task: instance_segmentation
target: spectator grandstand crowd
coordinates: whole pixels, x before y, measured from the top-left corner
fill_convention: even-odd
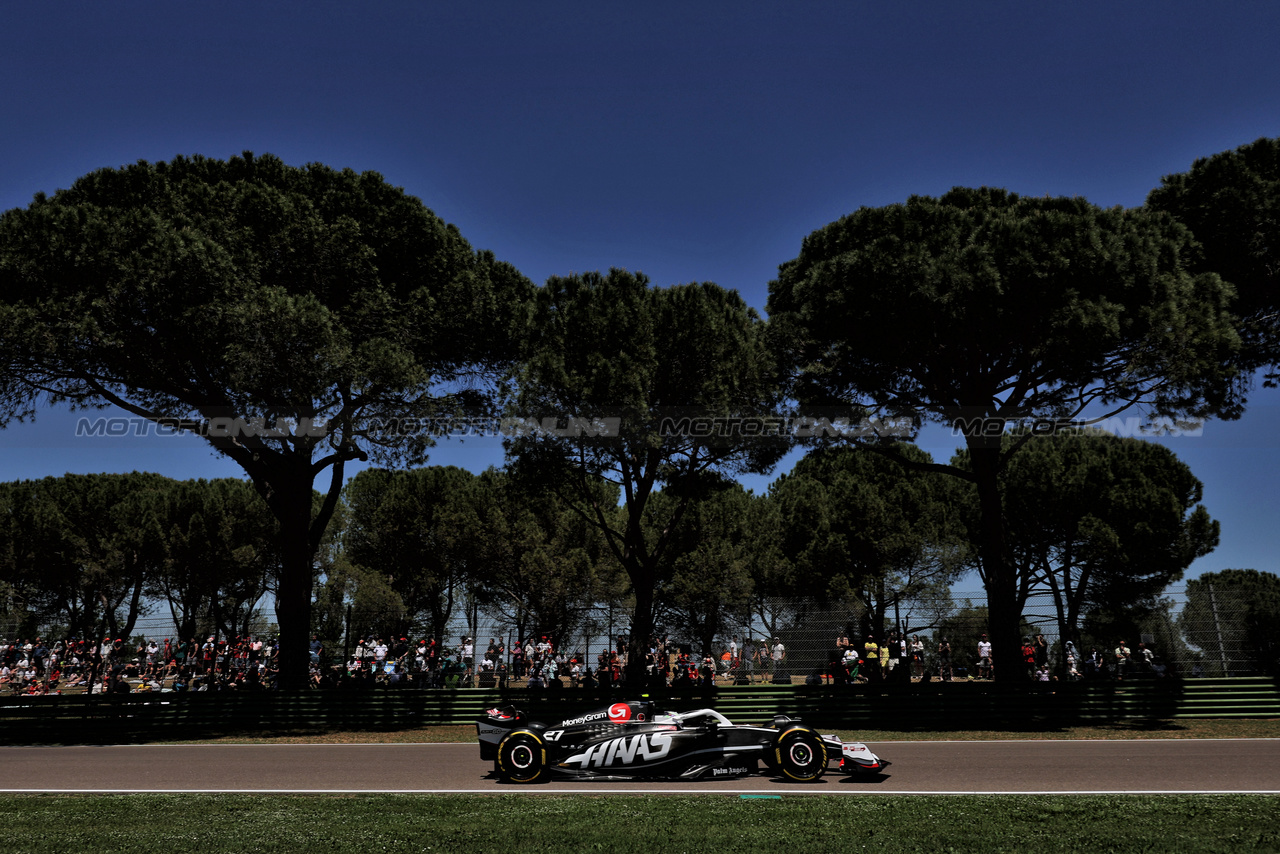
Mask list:
[[[0,641],[0,695],[206,691],[259,691],[276,686],[278,647],[274,639],[208,636],[188,640],[104,637],[100,641],[73,637],[50,642],[41,638]],[[581,649],[567,651],[546,635],[507,643],[493,637],[481,650],[467,634],[450,646],[435,638],[384,637],[368,635],[339,650],[330,650],[318,636],[311,638],[311,685],[316,688],[505,688],[517,685],[532,689],[611,687],[626,680],[628,646],[623,637],[589,658]],[[839,636],[825,661],[807,672],[794,673],[782,639],[731,638],[715,653],[694,654],[689,645],[656,638],[648,645],[644,670],[647,687],[710,687],[719,683],[752,684],[756,682],[830,684],[902,681],[950,681],[966,669],[953,661],[954,652],[944,636],[927,647],[918,637],[892,634],[882,640],[870,635],[860,644]],[[1082,657],[1069,641],[1063,648],[1064,660],[1051,677],[1048,645],[1040,635],[1025,641],[1023,666],[1032,680],[1074,679],[1165,674],[1165,668],[1142,642],[1134,655],[1122,640],[1111,657],[1092,649]],[[962,678],[991,678],[996,665],[985,633],[977,644],[972,668]]]

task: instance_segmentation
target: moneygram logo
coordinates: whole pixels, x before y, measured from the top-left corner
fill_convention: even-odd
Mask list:
[[[608,713],[602,712],[593,713],[574,718],[561,721],[559,725],[562,728],[595,721],[602,720],[607,716],[612,718],[612,708]]]
[[[609,719],[615,723],[621,723],[627,721],[631,718],[631,709],[629,705],[625,703],[615,703],[609,708],[608,713]]]

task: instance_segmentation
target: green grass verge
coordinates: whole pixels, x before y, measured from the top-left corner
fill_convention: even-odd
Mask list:
[[[913,852],[917,851],[1050,852],[1244,852],[1280,850],[1280,796],[979,796],[919,797],[788,795],[779,799],[745,799],[735,796],[560,796],[525,794],[494,796],[250,796],[244,795],[0,796],[0,847],[12,854],[85,851],[134,854],[302,852],[443,852],[512,854],[516,852],[775,852]]]

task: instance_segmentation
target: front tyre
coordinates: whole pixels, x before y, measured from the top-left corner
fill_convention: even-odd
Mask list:
[[[544,774],[547,762],[546,757],[546,747],[541,737],[528,730],[515,730],[503,737],[498,746],[498,771],[501,777],[507,781],[519,783],[532,783],[538,781]]]
[[[775,740],[771,758],[783,777],[798,782],[811,782],[820,778],[826,771],[828,760],[826,746],[818,734],[806,728],[796,727],[782,732]]]

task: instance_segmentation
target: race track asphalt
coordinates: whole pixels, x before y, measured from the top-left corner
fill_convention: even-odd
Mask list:
[[[790,784],[762,775],[736,780],[634,783],[557,781],[527,787],[503,783],[492,772],[492,763],[480,761],[477,744],[359,745],[175,745],[0,747],[0,793],[53,792],[498,793],[630,793],[713,792],[725,794],[1129,793],[1250,792],[1280,793],[1280,739],[1228,739],[1220,740],[1129,740],[941,742],[880,742],[868,746],[892,764],[881,777],[846,778],[832,771],[813,784]]]

